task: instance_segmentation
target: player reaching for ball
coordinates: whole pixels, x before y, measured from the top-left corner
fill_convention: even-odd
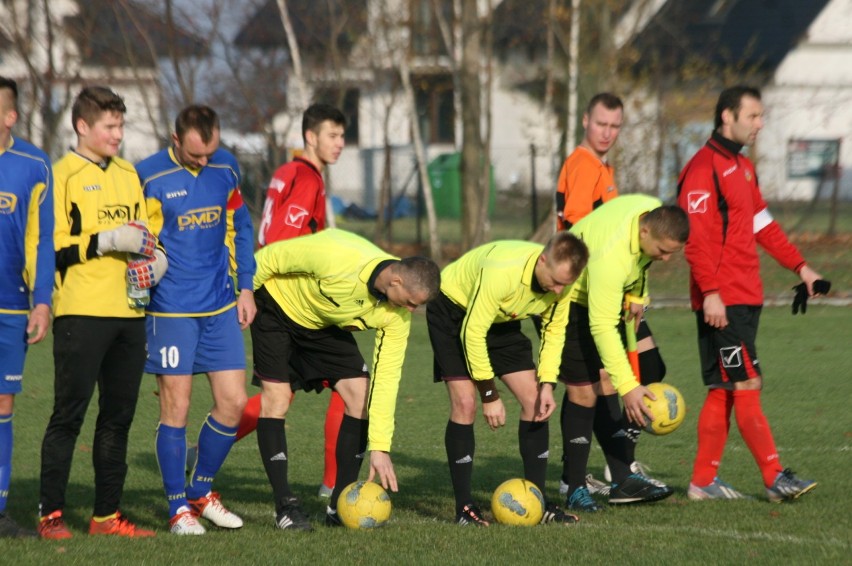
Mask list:
[[[761,246],[781,265],[798,274],[803,283],[799,286],[793,312],[806,305],[807,297],[827,293],[831,285],[809,266],[772,217],[761,193],[753,163],[740,153],[744,146],[752,146],[763,126],[763,107],[759,89],[737,85],[720,93],[715,112],[715,130],[705,145],[692,158],[681,173],[678,185],[678,203],[689,215],[691,235],[684,251],[690,267],[691,302],[696,315],[702,376],[709,390],[698,420],[698,447],[687,497],[693,500],[743,498],[742,494],[718,478],[718,470],[728,435],[730,415],[733,409],[739,430],[761,471],[768,499],[775,502],[795,499],[815,488],[816,482],[799,478],[790,470],[782,467],[770,428],[761,406],[762,374],[755,345],[763,298],[763,293],[757,245]]]
[[[555,407],[553,395],[568,316],[566,295],[588,260],[587,247],[574,235],[563,232],[553,236],[546,246],[530,242],[497,241],[472,249],[442,271],[441,295],[427,307],[427,322],[434,355],[434,382],[445,382],[450,401],[450,414],[445,433],[445,445],[455,499],[455,520],[459,525],[489,526],[473,499],[471,486],[475,451],[474,428],[477,392],[481,401],[483,414],[490,428],[494,431],[506,423],[505,409],[495,384],[497,376],[522,405],[517,433],[525,478],[533,482],[544,494],[549,440],[549,418]],[[521,332],[521,321],[532,315],[542,315],[542,331],[538,371],[534,365],[531,341]],[[555,505],[548,504],[542,522],[573,523],[577,517],[565,513]]]
[[[572,288],[569,298],[571,305],[559,378],[567,384],[568,400],[562,425],[563,449],[567,463],[567,505],[571,509],[593,512],[601,509],[589,493],[586,483],[586,468],[590,450],[590,441],[599,397],[619,393],[624,406],[624,418],[620,411],[609,420],[609,430],[599,431],[597,437],[601,443],[613,480],[608,503],[616,505],[660,500],[672,494],[672,489],[632,468],[630,441],[624,433],[628,419],[640,428],[651,411],[641,402],[644,396],[654,396],[637,381],[628,359],[619,329],[620,324],[639,325],[644,311],[644,301],[648,294],[647,271],[654,260],[665,261],[682,249],[687,239],[689,227],[686,214],[676,206],[662,206],[658,199],[643,195],[627,195],[616,198],[596,209],[573,226],[570,231],[585,242],[589,249],[590,259],[586,269]],[[630,314],[622,321],[622,306],[626,295],[632,298],[629,302]]]

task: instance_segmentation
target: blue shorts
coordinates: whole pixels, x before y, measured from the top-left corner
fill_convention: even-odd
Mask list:
[[[216,315],[198,317],[174,317],[146,316],[146,331],[148,347],[147,361],[145,367],[146,372],[161,375],[185,375],[239,369],[244,370],[246,366],[245,349],[243,337],[237,318],[237,308],[232,308],[224,312]]]
[[[27,348],[27,336],[26,329],[28,322],[28,314],[0,314],[0,394],[16,394],[22,392],[22,378]]]

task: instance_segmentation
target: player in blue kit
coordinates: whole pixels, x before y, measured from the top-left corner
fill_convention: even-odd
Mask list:
[[[37,537],[37,532],[19,527],[5,512],[10,485],[13,444],[13,415],[15,395],[21,392],[25,356],[28,345],[39,342],[46,336],[50,319],[50,308],[54,273],[52,176],[49,159],[44,152],[26,141],[13,137],[11,131],[17,120],[17,83],[13,80],[0,76],[0,353],[0,480],[0,538]]]
[[[176,120],[172,147],[159,152],[137,164],[148,207],[150,226],[168,255],[169,271],[152,293],[146,319],[148,346],[147,371],[157,375],[160,404],[160,422],[157,430],[156,451],[169,507],[171,533],[196,536],[206,532],[197,517],[203,517],[218,527],[234,529],[242,526],[242,519],[223,506],[211,483],[233,445],[240,417],[246,402],[244,341],[240,331],[247,329],[255,314],[252,280],[254,274],[253,229],[249,212],[241,198],[239,165],[233,155],[219,147],[220,133],[217,113],[207,106],[193,105],[182,109]],[[199,433],[197,458],[189,480],[185,485],[186,431],[193,374],[206,372],[215,402]],[[237,295],[231,273],[232,260],[236,274]]]

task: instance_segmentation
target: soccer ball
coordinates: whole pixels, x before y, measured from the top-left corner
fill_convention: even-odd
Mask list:
[[[497,522],[505,525],[522,526],[529,526],[538,524],[541,520],[544,512],[544,497],[539,488],[533,483],[525,479],[515,478],[506,481],[499,485],[493,494],[491,504],[492,513]]]
[[[344,526],[354,529],[369,529],[383,526],[390,518],[392,507],[390,497],[380,484],[364,481],[357,481],[342,489],[338,501],[337,512]]]
[[[686,409],[684,400],[680,392],[674,387],[668,384],[660,383],[652,383],[646,387],[657,397],[656,401],[651,401],[648,397],[643,397],[643,401],[651,410],[654,417],[653,421],[646,419],[645,430],[654,435],[666,435],[676,430],[684,420]]]

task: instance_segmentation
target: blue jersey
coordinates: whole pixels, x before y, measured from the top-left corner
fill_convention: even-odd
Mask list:
[[[137,164],[147,204],[150,228],[156,234],[168,257],[169,267],[162,281],[152,289],[151,300],[145,312],[155,316],[205,316],[222,312],[235,304],[236,295],[231,272],[235,272],[238,289],[251,289],[255,266],[253,254],[253,229],[249,212],[241,198],[239,168],[235,156],[220,148],[212,155],[207,165],[197,170],[186,168],[177,161],[172,148],[157,153]]]
[[[0,148],[0,312],[24,313],[30,310],[30,292],[33,296],[33,304],[50,304],[54,280],[55,255],[53,241],[54,220],[53,201],[53,181],[49,158],[43,151],[23,140],[12,138],[9,148]]]

